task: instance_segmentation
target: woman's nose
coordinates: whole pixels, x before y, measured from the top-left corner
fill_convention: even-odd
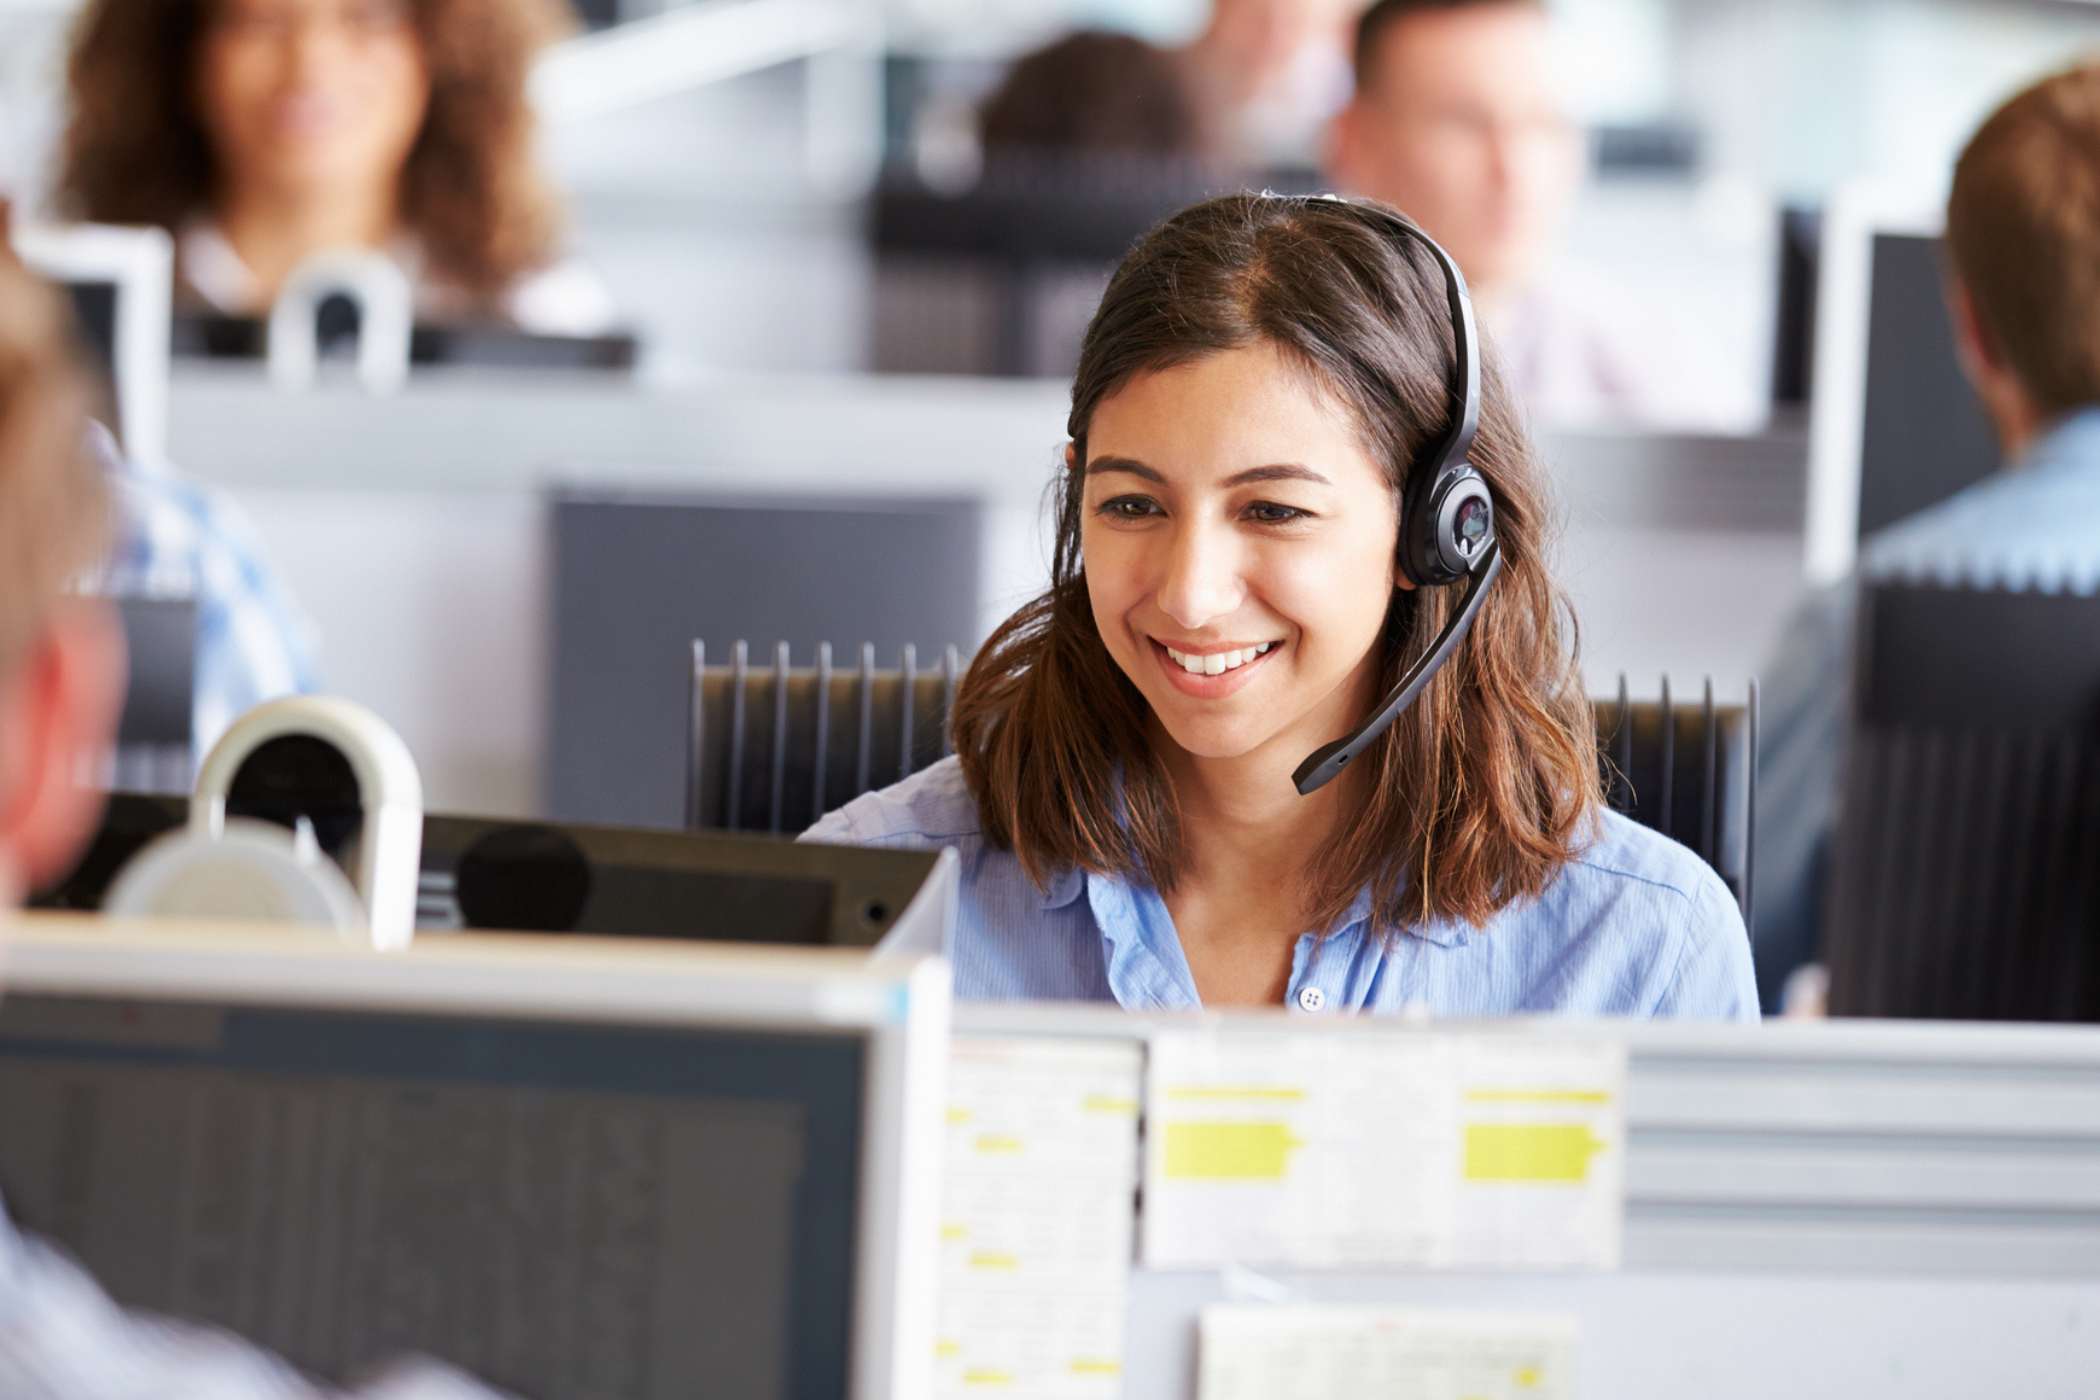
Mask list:
[[[1158,607],[1178,625],[1193,632],[1236,611],[1243,598],[1237,547],[1225,532],[1208,530],[1199,525],[1175,531],[1157,591]]]

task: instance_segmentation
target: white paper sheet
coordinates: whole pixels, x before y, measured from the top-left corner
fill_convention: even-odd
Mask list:
[[[1574,1394],[1575,1322],[1565,1317],[1462,1313],[1378,1308],[1306,1306],[1216,1306],[1205,1309],[1200,1322],[1199,1400],[1455,1400],[1569,1400]]]
[[[1137,1129],[1142,1082],[1142,1052],[1135,1043],[957,1039],[951,1056],[936,1384],[939,1397],[994,1395],[1022,1400],[1113,1400],[1121,1395],[1124,1315],[1133,1252],[1132,1219],[1138,1172]]]
[[[1143,1222],[1145,1260],[1155,1269],[1222,1266],[1614,1267],[1622,1235],[1624,1050],[1614,1043],[1375,1033],[1231,1035],[1194,1032],[1162,1035],[1152,1044]]]

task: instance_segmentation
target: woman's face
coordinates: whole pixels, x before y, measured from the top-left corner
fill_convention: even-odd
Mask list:
[[[1184,366],[1139,376],[1099,404],[1089,425],[1082,536],[1086,579],[1097,626],[1112,656],[1147,700],[1169,739],[1194,756],[1224,759],[1281,744],[1292,764],[1360,721],[1377,686],[1378,643],[1395,587],[1406,586],[1396,562],[1397,508],[1384,472],[1364,449],[1350,413],[1271,346],[1215,353]]]
[[[224,181],[297,195],[332,189],[390,190],[405,165],[423,121],[429,95],[429,76],[407,0],[208,0],[208,20],[196,75],[199,110]]]

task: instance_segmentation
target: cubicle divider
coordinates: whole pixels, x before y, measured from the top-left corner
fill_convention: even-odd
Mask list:
[[[938,1395],[1146,1397],[1357,1396],[1379,1375],[1410,1377],[1408,1395],[1633,1400],[2085,1393],[2100,1329],[2100,1029],[1856,1023],[1713,1026],[1661,1023],[1347,1021],[1319,1025],[1283,1012],[1167,1018],[1080,1007],[977,1005],[959,1009],[951,1078]]]
[[[1863,586],[1847,753],[1823,938],[1832,1012],[1855,1015],[2092,1022],[2100,1019],[2100,598],[2095,579],[2034,580],[2035,588],[1963,587],[1894,579]]]

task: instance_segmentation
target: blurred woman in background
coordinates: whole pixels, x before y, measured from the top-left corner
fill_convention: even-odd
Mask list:
[[[178,303],[193,309],[247,316],[265,314],[295,269],[314,253],[350,249],[384,252],[408,273],[422,319],[498,321],[543,334],[589,334],[606,329],[614,310],[594,274],[562,256],[560,204],[533,162],[533,117],[525,90],[533,56],[565,23],[558,0],[91,0],[76,31],[68,64],[69,106],[57,191],[61,213],[95,222],[161,226],[178,238]]]

